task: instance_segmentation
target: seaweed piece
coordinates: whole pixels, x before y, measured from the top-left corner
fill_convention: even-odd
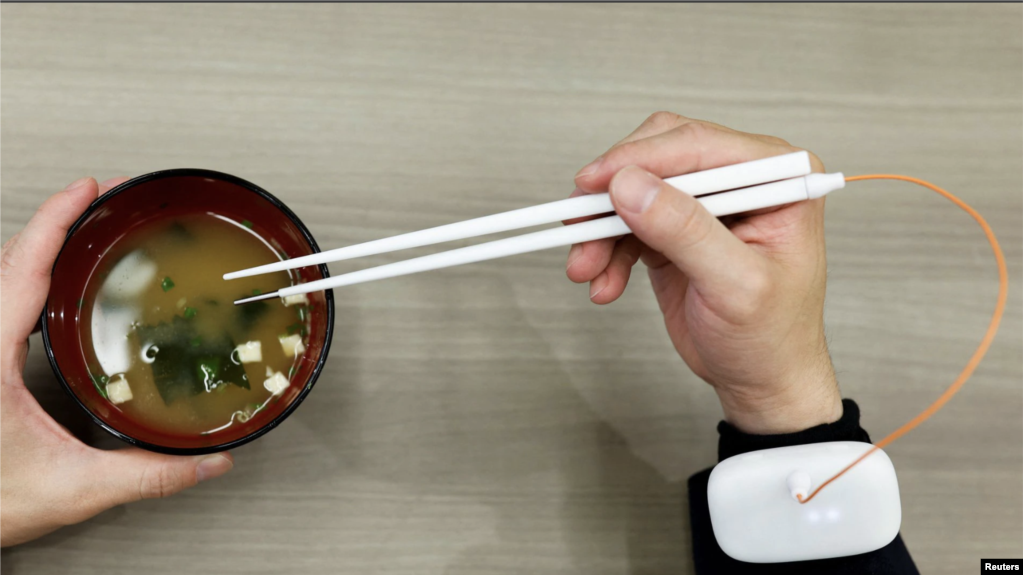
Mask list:
[[[188,348],[172,343],[162,343],[157,346],[159,350],[151,366],[153,374],[154,382],[165,404],[169,405],[179,399],[194,396],[205,391],[203,384],[199,379],[194,376],[189,358],[189,352]]]
[[[242,305],[236,306],[237,312],[237,321],[239,326],[244,331],[249,330],[269,309],[269,304],[265,301],[260,301]],[[259,295],[257,292],[252,295]],[[254,293],[259,290],[253,290]]]
[[[193,325],[177,315],[170,323],[162,322],[155,326],[142,326],[137,329],[142,344],[149,346],[147,356],[152,359],[151,367],[155,384],[165,404],[170,404],[179,399],[200,394],[230,383],[250,390],[249,382],[242,366],[230,359],[236,345],[229,336],[211,339],[198,336]]]
[[[248,381],[241,366],[230,360],[230,352],[226,357],[219,355],[208,355],[198,358],[196,365],[196,375],[202,383],[205,390],[212,390],[222,388],[228,383],[234,383],[249,390]]]
[[[174,222],[167,229],[168,236],[180,242],[189,242],[194,240],[194,236],[184,225],[179,222]]]

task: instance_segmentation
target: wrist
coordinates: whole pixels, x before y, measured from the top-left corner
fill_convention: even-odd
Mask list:
[[[724,412],[724,420],[745,433],[767,435],[798,432],[818,425],[836,422],[842,417],[843,410],[841,396],[833,369],[829,360],[826,366],[821,366],[802,375],[790,377],[784,384],[770,386],[769,392],[758,386],[753,392],[721,387],[715,387]]]

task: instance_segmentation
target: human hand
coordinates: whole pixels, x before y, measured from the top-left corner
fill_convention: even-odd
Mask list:
[[[22,375],[28,352],[28,338],[40,316],[49,290],[51,270],[69,228],[96,197],[127,178],[112,179],[98,185],[93,178],[82,178],[47,200],[24,228],[3,246],[0,270],[0,313],[4,319],[0,328],[0,500],[0,546],[20,544],[63,526],[81,522],[113,506],[141,499],[167,496],[229,471],[234,463],[229,453],[192,457],[177,457],[131,448],[108,451],[87,447],[54,421],[41,407],[25,386]]]
[[[662,178],[788,153],[798,150],[779,138],[734,131],[721,126],[664,112],[655,114],[601,157],[578,171],[574,195],[609,191],[616,210],[635,235],[594,241],[571,247],[566,270],[571,281],[590,283],[590,300],[607,305],[622,295],[636,261],[644,261],[672,343],[690,369],[716,389],[727,421],[748,433],[768,434],[792,432],[840,419],[842,412],[841,400],[823,329],[826,264],[823,224],[824,198],[717,220],[694,198],[662,182]],[[810,154],[814,172],[825,171],[819,159]]]

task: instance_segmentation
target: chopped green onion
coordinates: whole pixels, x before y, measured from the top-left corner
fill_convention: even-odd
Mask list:
[[[202,338],[199,336],[197,336],[191,340],[190,343],[192,347],[198,347],[200,346],[202,342]]]
[[[161,286],[164,292],[167,292],[176,286],[170,277],[164,277],[161,283]]]
[[[185,319],[189,319],[194,318],[197,313],[197,309],[193,307],[186,307],[184,310],[183,315]]]
[[[253,223],[248,220],[244,220],[240,223],[245,227],[251,229],[253,228]]]
[[[262,293],[260,289],[257,288],[252,290],[252,295],[255,296],[261,295]]]
[[[90,373],[89,377],[92,382],[97,390],[104,399],[109,399],[107,394],[104,386],[110,380],[106,375],[96,376]]]

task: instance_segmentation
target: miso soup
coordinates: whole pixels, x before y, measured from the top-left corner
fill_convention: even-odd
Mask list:
[[[235,307],[233,300],[294,284],[292,274],[282,272],[229,281],[222,280],[223,273],[280,260],[277,251],[246,222],[237,222],[212,214],[194,214],[137,226],[111,247],[90,279],[82,305],[82,339],[93,383],[104,398],[131,419],[154,430],[179,434],[212,434],[248,420],[282,398],[308,345],[310,308],[306,296],[268,300]]]

